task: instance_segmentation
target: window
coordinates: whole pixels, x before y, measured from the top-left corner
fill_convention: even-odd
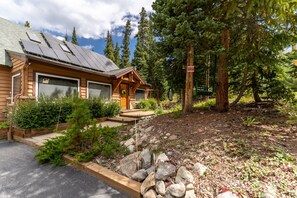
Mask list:
[[[100,83],[96,82],[88,81],[88,98],[101,98],[101,99],[106,101],[111,99],[111,85],[109,84]]]
[[[30,32],[26,32],[27,35],[30,40],[38,43],[42,43],[41,42],[39,38],[36,34]]]
[[[14,101],[14,97],[19,94],[21,93],[21,77],[20,73],[17,74],[12,76],[12,84],[11,99],[12,104]]]
[[[67,46],[63,44],[59,44],[63,51],[70,53],[70,51]]]
[[[135,97],[136,101],[140,101],[141,99],[145,99],[145,90],[141,89],[137,89],[135,93]]]
[[[54,98],[67,96],[68,97],[72,96],[75,92],[79,93],[79,79],[70,78],[66,77],[43,74],[37,73],[36,76],[36,96],[41,96],[50,97]]]

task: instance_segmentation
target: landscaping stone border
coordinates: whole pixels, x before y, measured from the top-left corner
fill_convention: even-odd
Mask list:
[[[119,174],[106,168],[101,166],[96,163],[90,162],[86,163],[82,163],[78,162],[77,161],[76,159],[68,155],[64,155],[63,157],[66,163],[71,166],[75,168],[85,172],[103,181],[118,190],[126,193],[131,196],[136,198],[140,198],[141,196],[140,189],[141,185],[142,184]],[[29,145],[36,148],[40,148],[41,147],[32,142],[27,140],[24,138],[17,136],[13,136],[16,141]]]

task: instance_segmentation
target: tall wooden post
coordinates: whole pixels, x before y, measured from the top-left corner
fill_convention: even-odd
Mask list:
[[[192,45],[188,47],[187,56],[187,65],[186,78],[185,95],[185,99],[184,101],[185,103],[184,107],[183,112],[184,113],[192,112],[193,108],[192,104],[193,90],[193,72],[188,72],[188,67],[190,66],[194,66],[194,48]]]
[[[216,94],[216,109],[220,112],[225,112],[229,110],[228,88],[228,59],[227,50],[229,49],[230,37],[229,33],[229,29],[225,28],[222,32],[221,38],[221,42],[225,49],[219,56],[218,71],[217,85]]]

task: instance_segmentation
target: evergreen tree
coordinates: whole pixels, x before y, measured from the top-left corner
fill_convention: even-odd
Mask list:
[[[78,45],[78,43],[76,35],[76,30],[74,26],[72,34],[72,38],[71,43],[76,44],[74,45]]]
[[[136,48],[134,52],[134,57],[132,61],[132,65],[136,67],[139,73],[145,78],[146,78],[146,71],[148,68],[148,64],[150,45],[152,37],[152,33],[151,29],[149,25],[149,21],[147,17],[147,13],[145,9],[143,7],[140,13],[140,20],[138,23],[138,32],[136,36],[137,40]]]
[[[104,51],[104,55],[108,58],[112,60],[114,62],[115,62],[114,51],[113,43],[112,41],[112,37],[109,31],[107,33],[106,45]]]
[[[114,62],[118,67],[120,64],[120,48],[118,42],[116,42],[116,45],[114,49]]]
[[[121,68],[129,67],[131,65],[130,60],[130,51],[129,47],[130,43],[131,28],[131,24],[130,20],[127,20],[124,32],[124,36],[123,43],[121,47],[122,49],[122,53],[120,67]]]
[[[64,39],[65,41],[69,41],[69,38],[67,32],[64,37]]]
[[[24,27],[26,27],[30,28],[30,24],[29,21],[26,21],[24,25]]]

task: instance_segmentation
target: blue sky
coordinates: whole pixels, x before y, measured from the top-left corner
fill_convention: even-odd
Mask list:
[[[142,7],[143,7],[149,12],[153,11],[151,6],[154,0],[62,0],[9,0],[0,0],[0,16],[11,21],[21,24],[24,24],[27,19],[30,22],[31,28],[39,31],[48,32],[60,39],[63,38],[66,32],[71,36],[73,27],[76,27],[76,31],[78,39],[79,45],[91,48],[102,55],[105,44],[105,38],[108,30],[112,32],[113,39],[114,43],[118,42],[121,46],[123,37],[122,32],[128,18],[131,20],[132,31],[130,48],[132,57],[136,42],[134,36],[137,32],[137,18]]]

